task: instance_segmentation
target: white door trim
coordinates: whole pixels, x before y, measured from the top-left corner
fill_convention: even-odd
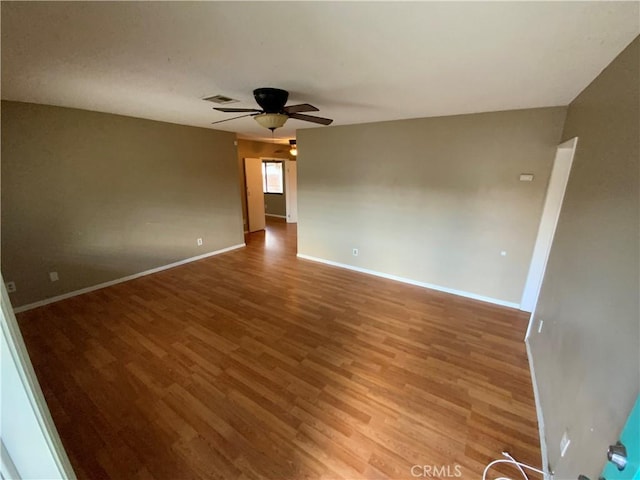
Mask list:
[[[19,462],[30,457],[33,453],[34,444],[44,445],[45,450],[40,452],[48,451],[50,456],[51,468],[57,470],[48,472],[49,478],[77,479],[54,424],[44,397],[38,382],[6,291],[4,282],[0,273],[0,287],[1,291],[0,304],[0,316],[1,334],[8,347],[6,359],[12,363],[19,380],[20,387],[11,386],[15,391],[16,395],[26,395],[26,404],[20,406],[21,414],[28,418],[32,418],[35,427],[27,432],[23,431],[19,432],[3,431],[2,445],[15,468],[21,476],[25,475],[24,469],[28,469],[28,465],[23,465]],[[11,473],[3,469],[10,468],[9,463],[2,461],[3,475]],[[24,444],[25,435],[30,436],[29,444]],[[3,392],[3,397],[8,396],[13,392]],[[3,389],[7,387],[3,377]]]
[[[285,163],[285,189],[286,197],[285,195],[286,209],[286,219],[287,223],[298,223],[297,192],[297,161],[286,160]]]
[[[8,480],[19,480],[22,478],[19,473],[14,463],[1,438],[0,439],[0,473],[2,477]]]
[[[525,345],[529,364],[535,404],[538,423],[539,437],[540,441],[541,461],[542,469],[544,473],[544,480],[552,480],[552,475],[550,474],[549,463],[548,448],[546,440],[546,433],[542,409],[538,387],[530,345],[528,340],[525,340]]]
[[[548,186],[531,262],[520,305],[521,310],[533,313],[535,310],[558,221],[576,149],[578,138],[574,137],[558,146]],[[532,314],[527,332],[527,339],[530,334]]]

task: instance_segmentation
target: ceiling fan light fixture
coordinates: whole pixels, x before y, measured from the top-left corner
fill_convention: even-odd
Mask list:
[[[265,113],[254,116],[254,119],[263,127],[272,130],[272,131],[283,126],[289,118],[287,115],[278,113]]]
[[[259,88],[254,90],[254,99],[262,109],[245,108],[214,107],[214,110],[227,113],[240,113],[244,114],[229,119],[212,122],[214,124],[220,123],[238,118],[242,118],[250,116],[254,117],[259,125],[274,132],[275,129],[283,127],[289,118],[291,118],[321,125],[330,125],[333,121],[332,119],[309,115],[301,112],[316,112],[320,110],[316,107],[307,103],[286,106],[289,93],[285,90],[269,87]],[[233,100],[228,97],[224,97],[222,101]]]

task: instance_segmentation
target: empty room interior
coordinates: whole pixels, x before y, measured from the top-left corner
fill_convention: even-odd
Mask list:
[[[1,200],[0,207],[2,316],[0,452],[1,479],[327,479],[640,480],[640,2],[1,2]]]

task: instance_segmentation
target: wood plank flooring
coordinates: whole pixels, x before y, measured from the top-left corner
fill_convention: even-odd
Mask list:
[[[26,343],[55,422],[79,479],[330,479],[481,478],[484,466],[506,449],[518,459],[539,467],[540,457],[535,408],[523,339],[527,316],[517,311],[297,259],[295,226],[271,221],[266,232],[249,235],[245,248],[22,313],[18,317]],[[516,479],[518,471],[506,466],[502,471]]]

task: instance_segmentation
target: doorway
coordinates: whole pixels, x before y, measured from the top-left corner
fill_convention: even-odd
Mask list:
[[[266,217],[273,217],[281,219],[289,223],[297,223],[297,163],[291,160],[274,158],[262,158],[244,158],[245,199],[247,208],[247,229],[248,233],[264,230],[266,223]]]
[[[574,137],[558,146],[550,178],[531,262],[520,305],[520,310],[533,313],[537,303],[548,259],[561,209],[578,139]]]

